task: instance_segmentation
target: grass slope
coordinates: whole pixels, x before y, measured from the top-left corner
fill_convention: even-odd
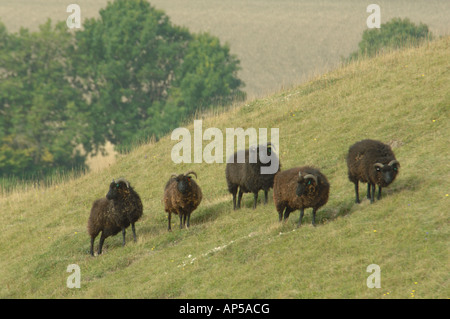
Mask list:
[[[280,224],[271,198],[268,205],[251,210],[252,196],[244,196],[244,209],[233,211],[224,176],[225,164],[173,164],[170,155],[174,142],[168,136],[159,142],[143,145],[104,169],[46,188],[32,188],[0,197],[0,298],[275,298],[446,298],[450,296],[448,268],[449,208],[450,73],[448,57],[450,38],[446,37],[415,49],[393,52],[373,59],[360,61],[321,76],[305,84],[262,99],[251,101],[220,114],[204,116],[203,129],[216,126],[225,132],[225,127],[280,127],[280,156],[283,168],[311,164],[321,168],[331,183],[330,201],[318,213],[318,227],[311,227],[310,209],[305,213],[304,226],[296,230],[297,210],[285,225]],[[106,239],[103,256],[94,258],[88,256],[89,238],[86,231],[86,224],[92,201],[105,195],[111,178],[126,176],[144,200],[144,217],[137,225],[138,242],[133,243],[131,231],[127,232],[127,245],[121,248],[121,235]],[[354,204],[353,184],[347,180],[345,156],[350,144],[364,138],[375,138],[391,144],[401,165],[400,176],[385,192],[383,199],[370,205],[366,199],[359,205]],[[161,203],[164,184],[172,172],[182,172],[190,169],[197,171],[204,196],[203,204],[192,215],[190,229],[179,231],[176,219],[173,232],[167,232],[167,218]],[[381,289],[368,289],[366,267],[375,263],[381,267]],[[81,271],[81,289],[66,288],[68,264],[79,264]],[[366,195],[362,186],[361,197]]]

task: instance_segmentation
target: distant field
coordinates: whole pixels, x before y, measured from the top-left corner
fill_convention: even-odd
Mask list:
[[[242,68],[240,76],[246,84],[246,90],[250,98],[263,96],[284,87],[289,87],[337,66],[341,57],[345,57],[355,50],[365,28],[368,15],[366,8],[370,2],[355,0],[334,1],[330,0],[315,1],[269,0],[220,0],[155,0],[150,2],[156,7],[164,10],[176,25],[183,25],[196,32],[207,31],[219,37],[222,41],[230,44],[232,52],[240,58]],[[21,26],[34,30],[49,17],[56,22],[67,19],[66,6],[71,3],[78,3],[81,8],[82,18],[97,16],[100,8],[106,6],[107,0],[78,0],[74,1],[62,0],[48,0],[44,1],[30,0],[0,0],[0,17],[10,31],[18,31]],[[413,1],[399,0],[397,1],[377,1],[381,8],[381,17],[383,23],[394,17],[408,17],[413,21],[426,23],[435,35],[450,34],[450,0],[429,0]]]

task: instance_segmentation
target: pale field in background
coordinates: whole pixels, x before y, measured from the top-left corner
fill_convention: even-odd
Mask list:
[[[246,88],[249,98],[265,96],[283,87],[295,85],[338,65],[341,57],[346,57],[355,50],[363,32],[367,28],[366,20],[369,15],[365,9],[371,2],[352,0],[335,1],[327,0],[318,1],[266,0],[152,0],[151,4],[167,13],[174,24],[188,27],[193,32],[208,32],[220,38],[223,43],[230,43],[231,51],[241,59],[242,70],[239,75],[246,84]],[[106,6],[107,0],[49,0],[45,1],[27,0],[0,0],[0,19],[11,32],[19,31],[20,26],[34,30],[49,17],[54,21],[63,21],[67,19],[66,7],[72,3],[80,4],[82,19],[96,17],[100,9]],[[377,1],[381,8],[381,23],[386,22],[394,17],[407,17],[416,23],[422,22],[428,25],[434,34],[441,35],[450,33],[450,1],[445,0],[399,1]]]

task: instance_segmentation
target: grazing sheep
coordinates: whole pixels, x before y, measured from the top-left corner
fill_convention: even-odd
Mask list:
[[[104,241],[107,237],[116,235],[120,231],[122,231],[123,237],[123,245],[125,245],[125,230],[131,223],[133,233],[134,241],[136,241],[135,222],[143,215],[143,206],[139,196],[130,185],[128,181],[124,179],[119,179],[116,181],[113,179],[106,197],[94,201],[90,214],[87,227],[88,232],[91,237],[90,254],[94,256],[93,248],[95,239],[101,231],[98,253],[99,256],[102,252],[102,248]]]
[[[254,201],[253,208],[256,208],[259,190],[264,190],[265,197],[264,204],[267,204],[268,198],[268,190],[273,187],[274,176],[280,169],[281,165],[277,156],[272,150],[272,146],[269,142],[267,145],[261,145],[244,150],[246,151],[241,150],[234,153],[227,162],[225,173],[229,192],[233,195],[233,209],[240,208],[243,193],[249,193],[250,192],[254,194]],[[276,169],[273,173],[267,174],[263,174],[260,170],[264,167],[270,167],[275,164]],[[260,158],[260,149],[263,154],[267,154],[268,159],[270,159],[267,163],[263,163]],[[239,158],[244,158],[245,162],[241,163],[237,163]],[[237,206],[236,203],[236,195],[238,191],[239,187],[239,192]],[[253,156],[256,160],[252,160]]]
[[[192,171],[186,172],[188,173],[178,175],[172,174],[168,182],[166,183],[164,193],[164,199],[165,210],[168,214],[168,230],[171,231],[171,214],[173,213],[179,215],[180,221],[180,229],[182,229],[184,224],[188,229],[190,225],[190,215],[199,205],[202,199],[202,193],[201,189],[195,181],[191,178],[191,174],[197,178],[197,174]],[[187,225],[185,224],[187,219]]]
[[[367,196],[372,204],[374,201],[376,184],[380,187],[377,198],[380,201],[382,187],[386,187],[394,181],[399,171],[400,164],[396,159],[391,147],[379,141],[367,139],[358,142],[350,147],[347,158],[348,174],[349,180],[355,184],[356,203],[360,203],[358,182],[368,183]]]
[[[273,197],[276,209],[279,215],[279,221],[282,221],[284,210],[284,222],[288,219],[290,213],[300,208],[300,216],[297,227],[301,226],[302,219],[304,214],[304,208],[313,207],[312,225],[315,225],[315,217],[318,209],[327,203],[328,199],[330,186],[326,177],[317,169],[308,166],[292,168],[288,170],[279,172],[275,176]]]

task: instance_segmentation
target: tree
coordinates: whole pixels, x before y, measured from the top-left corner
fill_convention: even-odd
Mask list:
[[[78,92],[69,81],[68,72],[70,65],[67,53],[71,51],[73,39],[63,22],[52,27],[50,19],[45,24],[41,25],[39,31],[31,33],[25,29],[21,29],[18,34],[7,34],[5,27],[0,23],[0,72],[1,76],[0,87],[0,142],[0,175],[20,175],[25,176],[49,173],[57,168],[63,169],[84,166],[85,156],[74,149],[81,144],[89,151],[95,143],[89,134],[90,129],[86,118],[87,106]]]
[[[368,29],[363,32],[362,39],[358,45],[359,49],[350,55],[348,60],[351,60],[363,55],[373,56],[383,49],[396,49],[410,45],[414,46],[419,44],[424,40],[433,38],[431,33],[430,33],[427,25],[421,23],[417,26],[407,18],[403,19],[399,18],[393,18],[393,19],[380,26],[380,28]]]
[[[244,85],[236,76],[239,65],[237,58],[230,54],[228,46],[221,46],[218,39],[207,34],[193,35],[185,28],[172,25],[167,15],[151,7],[146,0],[115,0],[101,10],[99,18],[85,20],[83,30],[71,32],[63,21],[53,26],[50,19],[34,33],[22,28],[17,34],[9,34],[0,22],[0,177],[6,175],[35,176],[49,173],[56,169],[71,169],[75,167],[85,167],[86,153],[95,153],[101,150],[106,141],[125,147],[137,139],[153,135],[159,137],[176,127],[185,118],[200,108],[214,107],[245,95],[239,89]]]
[[[100,18],[87,20],[84,24],[84,30],[77,33],[78,71],[82,70],[79,86],[85,88],[86,95],[90,96],[92,109],[107,139],[114,144],[128,144],[136,138],[152,135],[159,137],[178,125],[182,119],[191,114],[200,106],[214,106],[218,100],[224,102],[231,99],[233,95],[244,95],[238,88],[244,84],[236,77],[239,62],[235,57],[230,55],[228,47],[221,47],[217,38],[207,35],[192,35],[184,28],[172,25],[168,17],[164,12],[151,7],[147,1],[139,0],[116,0],[100,11]],[[201,80],[201,74],[207,76]]]

